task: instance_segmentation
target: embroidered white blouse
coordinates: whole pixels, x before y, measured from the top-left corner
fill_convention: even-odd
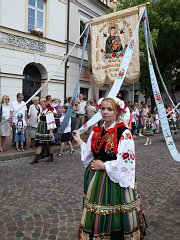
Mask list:
[[[56,126],[53,112],[49,111],[46,110],[46,116],[47,130],[52,130],[56,128]]]
[[[135,181],[135,150],[134,141],[132,137],[131,133],[129,129],[126,129],[123,133],[121,137],[118,146],[117,160],[113,160],[104,162],[105,166],[105,169],[109,177],[113,182],[118,183],[121,187],[125,187],[125,188],[129,187],[133,189],[134,189]],[[92,132],[89,137],[87,143],[83,142],[81,145],[81,160],[83,163],[86,168],[89,164],[94,158],[94,157],[91,151],[91,145],[92,137],[94,132]],[[110,128],[114,127],[115,123],[109,127]]]

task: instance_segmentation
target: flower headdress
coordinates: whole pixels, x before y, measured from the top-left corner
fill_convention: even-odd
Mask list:
[[[46,100],[47,99],[43,99],[42,98],[41,103],[44,103],[47,107],[48,111],[53,111],[54,110],[52,106],[51,107],[51,102]]]
[[[173,106],[168,106],[167,108],[168,110],[172,110],[173,108]]]
[[[126,107],[124,101],[116,97],[108,97],[106,98],[110,98],[114,100],[118,106],[119,107],[119,111],[121,112],[125,111]],[[101,105],[104,99],[107,99],[105,98],[100,98],[97,103],[97,106],[100,110],[101,106]]]

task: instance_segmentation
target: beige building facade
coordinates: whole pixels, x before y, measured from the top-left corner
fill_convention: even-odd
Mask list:
[[[52,78],[46,87],[45,86],[39,96],[44,97],[48,94],[51,94],[60,98],[64,98],[64,65],[60,66],[65,54],[66,45],[65,41],[66,37],[66,17],[67,1],[59,0],[18,0],[14,1],[10,0],[0,0],[0,98],[4,95],[10,95],[11,100],[15,100],[17,92],[23,92],[26,101],[47,79],[47,78],[52,76]]]

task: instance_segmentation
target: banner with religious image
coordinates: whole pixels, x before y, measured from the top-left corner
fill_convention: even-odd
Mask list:
[[[139,7],[134,7],[129,9],[117,12],[110,14],[97,18],[91,22],[91,49],[92,67],[93,77],[95,82],[98,86],[102,86],[106,82],[113,83],[118,73],[119,67],[130,39],[131,38],[137,24],[139,16]],[[139,79],[140,73],[139,48],[139,41],[137,40],[132,58],[125,79],[126,82],[131,83],[135,82]],[[132,43],[131,43],[134,48],[133,41]]]

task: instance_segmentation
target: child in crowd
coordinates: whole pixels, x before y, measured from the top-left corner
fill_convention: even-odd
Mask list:
[[[142,131],[143,133],[144,123],[144,117],[143,112],[144,111],[140,110],[139,123],[139,136],[142,137],[143,136]]]
[[[133,104],[130,109],[130,111],[132,115],[132,127],[131,131],[133,138],[136,137],[136,132],[137,134],[136,129],[136,108],[134,104]]]
[[[26,124],[24,120],[23,119],[23,115],[22,113],[18,113],[17,117],[17,121],[15,125],[15,136],[16,150],[20,152],[20,151],[24,151],[23,145],[25,141],[25,134]],[[19,144],[20,142],[21,149],[19,149]]]
[[[168,120],[171,133],[173,135],[177,133],[176,120],[176,115],[175,111],[172,106],[168,106],[167,111],[167,116]]]
[[[151,138],[154,134],[153,129],[154,122],[152,117],[151,117],[150,113],[147,113],[147,117],[144,129],[145,129],[144,134],[147,138],[146,143],[144,144],[145,146],[150,145],[152,144],[151,139]]]
[[[67,142],[70,148],[70,154],[71,156],[74,152],[74,151],[71,141],[71,118],[70,118],[68,123],[62,135],[61,136],[61,145],[60,152],[56,155],[59,157],[61,157],[63,153],[65,142]],[[61,125],[63,121],[68,108],[68,107],[69,106],[65,105],[61,108],[62,116],[60,118],[60,125]]]
[[[154,126],[155,132],[157,135],[160,131],[160,125],[159,116],[157,111],[155,111],[154,121],[155,119]]]

